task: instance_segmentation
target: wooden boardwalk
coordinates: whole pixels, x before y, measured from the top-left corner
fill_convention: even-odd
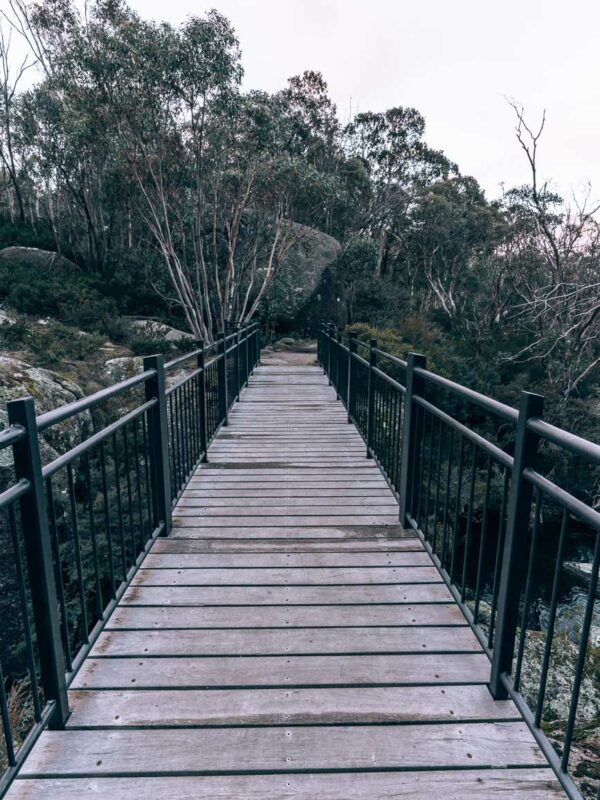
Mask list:
[[[564,796],[513,703],[493,701],[486,687],[490,664],[418,539],[398,526],[398,505],[374,462],[366,460],[363,443],[317,366],[259,366],[210,450],[210,462],[198,469],[178,504],[171,537],[157,541],[70,689],[71,714],[66,732],[44,732],[9,793],[10,800],[138,799],[344,800],[502,798],[534,800]]]

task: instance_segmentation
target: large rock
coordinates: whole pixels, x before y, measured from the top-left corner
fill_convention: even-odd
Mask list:
[[[194,338],[193,334],[172,327],[164,323],[154,320],[137,319],[130,322],[130,326],[134,330],[136,334],[144,336],[150,339],[164,340],[175,343]]]
[[[298,232],[297,239],[280,266],[271,288],[269,304],[271,313],[283,324],[290,324],[316,291],[324,272],[336,259],[341,251],[341,245],[335,238],[318,230],[304,226],[295,225],[294,227]]]
[[[23,267],[35,266],[46,269],[53,267],[72,269],[77,270],[79,269],[76,264],[58,253],[37,248],[18,246],[12,246],[0,249],[0,263],[4,263],[16,268]]]
[[[141,373],[143,365],[143,358],[139,356],[127,356],[123,357],[115,358],[106,361],[100,377],[106,385],[111,385],[122,381]]]
[[[29,396],[34,398],[37,415],[67,404],[84,396],[79,386],[52,371],[32,366],[17,358],[0,355],[0,430],[8,426],[8,413],[5,407],[8,401]],[[40,439],[40,445],[43,463],[47,463],[59,454],[68,450],[80,442],[87,436],[91,427],[91,415],[86,411],[44,431]],[[12,467],[12,453],[10,448],[4,448],[0,453],[0,471],[1,481],[5,486]]]

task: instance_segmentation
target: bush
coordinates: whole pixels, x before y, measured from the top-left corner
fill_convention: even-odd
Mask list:
[[[27,343],[30,335],[30,329],[24,320],[18,319],[13,322],[5,322],[0,325],[0,340],[5,348],[11,349],[21,347]]]
[[[86,361],[95,356],[103,342],[103,337],[83,333],[58,323],[54,323],[41,330],[36,328],[30,333],[27,344],[35,357],[36,366],[49,366],[68,361]]]
[[[144,356],[162,353],[162,354],[169,353],[173,350],[173,343],[163,338],[148,336],[140,336],[133,336],[129,341],[128,346],[135,356]]]
[[[75,265],[63,259],[47,266],[8,258],[0,259],[0,299],[19,312],[39,317],[50,316],[64,323],[74,325],[87,330],[102,330],[106,324],[117,316],[117,307],[114,301],[105,297],[93,279],[84,273]]]

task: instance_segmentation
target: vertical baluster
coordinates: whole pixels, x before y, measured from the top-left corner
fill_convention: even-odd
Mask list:
[[[428,541],[429,523],[429,515],[432,473],[434,446],[434,435],[436,418],[431,416],[429,444],[429,452],[427,472],[427,483],[425,503],[425,518],[423,530],[424,538]]]
[[[177,490],[177,470],[176,451],[177,447],[176,424],[176,419],[174,407],[174,400],[175,394],[171,393],[167,399],[168,416],[171,446],[169,449],[169,463],[171,484],[170,488],[169,505],[171,497],[175,497]],[[154,438],[151,435],[151,440]]]
[[[438,430],[438,442],[436,468],[436,478],[435,495],[433,515],[433,525],[432,548],[433,552],[437,554],[437,541],[438,521],[439,503],[441,487],[442,446],[443,436],[443,424],[440,419]]]
[[[242,336],[239,325],[235,330],[235,337],[234,341],[235,345],[234,352],[234,359],[236,382],[236,386],[235,399],[239,400],[240,391],[243,385],[243,373],[244,367],[241,356],[242,340]]]
[[[124,459],[126,482],[127,504],[127,515],[129,519],[129,529],[131,545],[131,554],[130,565],[136,562],[137,554],[137,550],[135,532],[135,528],[133,518],[133,508],[131,482],[129,450],[129,445],[126,426],[121,429],[124,449]]]
[[[183,430],[182,413],[181,407],[182,405],[181,393],[178,387],[172,394],[175,406],[175,428],[177,439],[177,457],[176,480],[176,497],[177,497],[183,484],[184,470]]]
[[[191,400],[190,409],[190,421],[192,432],[192,438],[193,446],[192,451],[191,472],[195,469],[199,461],[200,455],[199,420],[199,392],[198,375],[194,375],[190,380],[190,396]]]
[[[355,331],[349,331],[348,357],[347,374],[347,419],[348,423],[352,422],[355,415],[355,372],[354,355],[357,351],[358,344]]]
[[[490,615],[490,625],[488,635],[488,647],[493,647],[495,628],[495,622],[500,582],[502,554],[503,555],[507,521],[506,516],[509,475],[507,468],[503,467],[503,485],[501,509],[499,520],[498,538],[496,551],[492,593],[492,599]]]
[[[540,674],[540,683],[534,717],[536,726],[540,726],[543,712],[552,647],[556,618],[561,575],[568,529],[569,515],[566,508],[563,512],[559,542],[556,561],[548,620],[548,628]]]
[[[132,422],[133,434],[135,471],[136,479],[136,487],[138,514],[138,521],[141,540],[140,543],[140,551],[144,548],[146,543],[144,537],[143,512],[142,490],[141,483],[140,460],[138,428],[138,418],[135,418]]]
[[[589,585],[580,638],[579,648],[569,708],[569,715],[565,735],[561,764],[563,771],[568,769],[571,746],[586,658],[595,604],[600,566],[600,529],[595,529],[596,540]]]
[[[395,411],[394,409],[395,417],[396,433],[395,438],[396,452],[394,460],[394,475],[393,484],[396,494],[398,494],[399,488],[400,469],[402,449],[402,413],[403,395],[398,390],[396,394]]]
[[[10,717],[5,689],[5,681],[1,661],[0,663],[0,719],[1,717],[6,750],[6,756],[9,767],[15,767],[16,762],[14,743],[10,721]]]
[[[473,516],[474,494],[477,465],[477,456],[475,444],[473,442],[472,447],[471,470],[471,478],[469,495],[463,559],[463,569],[461,593],[461,601],[465,602],[467,583],[467,576],[470,559],[470,550]]]
[[[198,401],[199,421],[200,443],[200,458],[203,463],[208,462],[208,456],[207,452],[208,448],[207,419],[206,379],[206,373],[204,344],[201,343],[199,352],[197,358],[197,367],[200,371],[198,378]]]
[[[124,582],[127,578],[127,563],[123,508],[121,490],[118,451],[118,445],[116,433],[112,434],[112,444],[113,460],[115,476],[115,487],[117,503],[118,521],[119,539],[121,552],[122,568],[122,577]],[[158,517],[154,522],[158,524]]]
[[[20,499],[20,515],[31,587],[31,595],[43,689],[46,701],[54,700],[55,708],[49,723],[51,728],[63,728],[69,714],[57,598],[47,517],[35,411],[33,398],[9,401],[7,406],[9,423],[24,428],[24,436],[13,444],[13,457],[16,480],[23,479],[29,481],[29,491]]]
[[[218,377],[219,405],[219,422],[223,422],[224,426],[228,424],[228,403],[227,380],[227,355],[226,334],[224,330],[220,335],[218,342],[218,347],[217,354],[218,359],[217,363]]]
[[[342,397],[341,388],[341,358],[342,354],[341,341],[341,333],[338,328],[336,331],[336,374],[335,379],[336,399],[340,399]]]
[[[41,717],[41,707],[38,686],[31,628],[26,590],[25,577],[17,528],[14,502],[8,506],[8,513],[15,563],[15,570],[17,581],[21,613],[25,638],[25,650],[33,703],[35,720],[39,721]],[[63,631],[67,633],[63,638],[63,644],[65,639],[68,647],[68,632],[65,627],[66,617],[64,606],[64,594],[61,580],[59,595],[63,624]],[[71,655],[68,648],[68,669],[70,670]]]
[[[69,494],[69,505],[71,513],[71,527],[73,531],[73,544],[75,551],[75,566],[77,573],[77,587],[79,594],[79,600],[81,607],[81,625],[83,629],[83,636],[86,643],[90,640],[85,589],[85,584],[83,572],[83,563],[81,559],[81,541],[79,535],[79,520],[77,514],[77,501],[75,498],[75,485],[73,475],[73,468],[71,464],[67,464],[67,482]]]
[[[448,531],[449,511],[452,471],[452,463],[454,447],[454,430],[451,429],[448,450],[448,460],[446,474],[446,483],[444,495],[444,511],[442,529],[441,552],[440,560],[443,568],[447,570],[447,549]]]
[[[450,568],[450,581],[454,582],[456,558],[458,543],[458,538],[460,531],[460,521],[462,497],[462,487],[464,471],[464,459],[465,441],[464,436],[460,436],[460,445],[458,466],[457,479],[457,491],[455,509],[455,515],[453,529],[453,535]]]
[[[182,486],[187,480],[190,474],[193,465],[192,438],[193,425],[192,424],[191,398],[190,394],[192,385],[191,381],[187,380],[182,387],[184,391],[185,405],[184,427],[183,432],[186,445],[186,455],[184,479]]]
[[[55,580],[60,612],[63,648],[67,671],[72,671],[72,655],[70,643],[67,612],[65,598],[61,559],[52,482],[51,477],[46,480],[46,494],[48,506],[48,513],[49,527],[53,556]],[[16,535],[16,521],[14,517],[14,508],[11,504],[9,511],[11,530],[14,530],[13,539],[13,546],[15,550],[15,557],[18,571],[22,573],[20,552]]]
[[[86,451],[84,458],[84,466],[86,489],[88,504],[88,512],[90,531],[90,542],[92,550],[92,558],[96,596],[95,600],[97,617],[101,620],[103,613],[103,603],[99,563],[99,555],[97,543],[95,520],[94,509],[93,494],[89,456],[89,451]]]
[[[487,528],[490,494],[492,470],[491,456],[487,455],[486,482],[480,540],[480,545],[475,592],[475,600],[473,614],[474,623],[477,624],[479,619],[479,611],[484,568],[485,564],[485,557],[487,553]]]
[[[421,376],[416,372],[417,368],[426,369],[426,360],[424,356],[412,352],[408,356],[404,414],[402,461],[399,493],[400,497],[400,521],[403,526],[408,527],[409,523],[408,517],[412,511],[410,504],[413,495],[414,475],[412,471],[416,455],[419,448],[421,431],[417,423],[417,407],[414,401],[414,395],[423,395],[424,387],[424,382]]]
[[[153,506],[152,487],[150,475],[150,455],[148,429],[148,411],[145,411],[142,417],[143,445],[144,459],[144,473],[146,502],[147,508],[146,510],[148,522],[148,537],[151,537],[154,527],[152,510]]]
[[[110,518],[110,508],[107,477],[105,459],[105,452],[104,441],[101,441],[99,447],[100,452],[101,476],[106,537],[111,598],[116,598],[116,588],[114,566],[114,561],[111,523]]]
[[[527,569],[527,575],[525,587],[525,595],[521,620],[521,627],[518,644],[514,675],[514,686],[516,690],[520,690],[520,683],[526,636],[527,627],[533,592],[533,580],[535,568],[537,546],[540,523],[542,496],[541,492],[536,489],[534,520],[531,539]]]

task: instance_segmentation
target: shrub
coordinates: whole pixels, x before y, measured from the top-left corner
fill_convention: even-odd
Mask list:
[[[55,263],[42,267],[38,264],[21,260],[1,259],[0,264],[0,299],[19,312],[39,317],[50,316],[64,323],[71,324],[87,330],[101,330],[106,323],[117,316],[117,307],[114,301],[105,297],[93,279],[84,273],[75,265],[63,259]]]

